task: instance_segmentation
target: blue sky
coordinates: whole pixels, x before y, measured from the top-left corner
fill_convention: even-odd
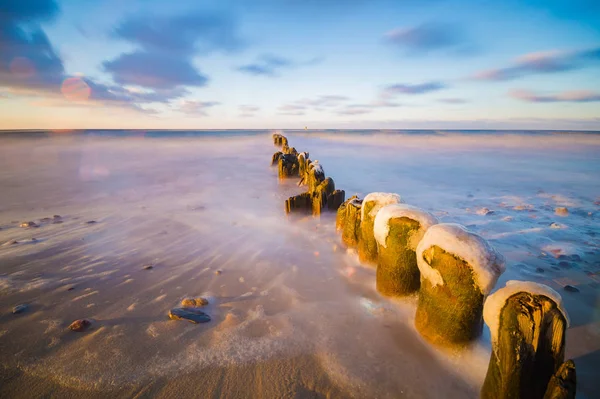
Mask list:
[[[203,1],[113,0],[0,0],[0,128],[161,128],[309,128],[556,129],[600,129],[600,2],[584,0],[550,1],[364,0],[239,0]]]

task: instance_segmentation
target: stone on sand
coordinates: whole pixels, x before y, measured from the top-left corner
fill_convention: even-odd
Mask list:
[[[196,297],[198,298],[185,298],[181,301],[181,305],[186,308],[191,307],[199,307],[204,306],[209,304],[208,300],[206,298],[200,297]]]
[[[569,212],[567,208],[565,207],[559,207],[555,208],[555,214],[561,216],[568,216]]]
[[[86,330],[86,329],[90,327],[91,323],[89,320],[85,319],[78,319],[69,325],[69,329],[76,332],[82,332]]]
[[[31,221],[27,222],[24,222],[20,224],[20,227],[24,228],[28,228],[39,227],[35,222]]]
[[[12,312],[14,314],[19,314],[24,312],[28,310],[29,306],[26,304],[20,304],[13,307]]]

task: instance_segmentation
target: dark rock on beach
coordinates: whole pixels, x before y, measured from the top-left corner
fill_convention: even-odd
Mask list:
[[[579,292],[579,289],[575,287],[570,285],[567,285],[563,287],[564,290],[568,292],[577,293]]]
[[[29,306],[26,304],[20,304],[13,307],[12,312],[14,314],[19,314],[24,312],[28,310]]]
[[[80,319],[75,321],[69,325],[69,329],[76,332],[82,332],[86,330],[91,326],[91,322],[89,320],[85,319]]]
[[[169,318],[173,320],[186,320],[194,324],[203,323],[211,321],[210,316],[198,308],[192,307],[187,308],[176,308],[172,309],[169,313]]]
[[[31,221],[27,222],[24,222],[20,224],[20,227],[25,228],[32,228],[39,227],[35,222]]]

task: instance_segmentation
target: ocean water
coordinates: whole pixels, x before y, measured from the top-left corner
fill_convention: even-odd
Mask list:
[[[78,396],[151,394],[156,396],[183,395],[202,389],[209,396],[262,397],[441,397],[477,397],[489,360],[489,331],[466,350],[450,352],[429,346],[414,332],[415,297],[395,301],[378,296],[374,288],[374,269],[359,264],[354,253],[341,247],[332,214],[315,217],[285,217],[283,200],[302,191],[294,179],[279,182],[276,170],[270,166],[273,131],[234,131],[137,131],[3,132],[0,136],[0,355],[3,395],[28,396],[25,387],[35,386],[34,397],[63,390]],[[567,357],[576,360],[580,398],[595,397],[600,390],[595,374],[600,361],[600,134],[592,132],[404,131],[297,131],[281,131],[298,151],[308,151],[348,196],[376,191],[396,192],[408,203],[430,211],[442,221],[460,223],[489,240],[507,259],[507,270],[496,287],[511,279],[537,281],[560,292],[573,322],[567,334]],[[213,320],[202,326],[168,320],[167,312],[187,295],[206,295],[211,302],[207,309]],[[93,329],[82,335],[65,330],[72,320],[83,317],[93,319]],[[20,316],[10,314],[11,307],[26,302],[31,308]],[[40,228],[19,229],[20,221],[39,222]],[[63,223],[51,224],[40,219],[59,214]],[[568,216],[557,215],[556,207],[568,207]],[[566,292],[564,285],[578,287],[579,293]],[[156,265],[149,271],[142,268],[148,262]]]

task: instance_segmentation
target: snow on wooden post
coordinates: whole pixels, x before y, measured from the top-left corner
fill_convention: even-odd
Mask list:
[[[298,161],[296,155],[292,154],[282,154],[279,159],[278,164],[279,178],[283,178],[294,177],[298,176],[299,169],[298,166]]]
[[[358,250],[359,258],[361,262],[368,264],[376,265],[377,261],[377,243],[374,236],[374,220],[377,213],[383,206],[391,204],[403,203],[399,195],[392,193],[386,193],[376,192],[368,194],[362,202],[361,213],[361,239],[359,243]]]
[[[424,338],[435,344],[454,345],[467,343],[481,334],[483,323],[482,316],[484,300],[494,286],[498,278],[504,271],[504,258],[490,246],[486,240],[457,224],[447,224],[443,223],[431,226],[418,244],[416,253],[417,263],[421,276],[421,283],[415,321],[416,328]]]
[[[382,294],[388,296],[404,296],[418,291],[420,284],[420,276],[415,253],[417,246],[427,229],[438,222],[434,216],[418,208],[404,204],[391,204],[381,208],[375,217],[374,226],[374,234],[378,247],[378,254],[376,278],[376,288]]]
[[[486,377],[481,392],[481,398],[529,398],[533,399],[571,397],[575,394],[575,377],[574,363],[564,363],[565,333],[569,323],[569,318],[562,304],[562,299],[558,293],[547,286],[531,282],[517,281],[508,281],[507,285],[488,297],[484,307],[484,319],[490,329],[492,341],[492,352]],[[566,383],[564,389],[558,386],[562,382]]]

